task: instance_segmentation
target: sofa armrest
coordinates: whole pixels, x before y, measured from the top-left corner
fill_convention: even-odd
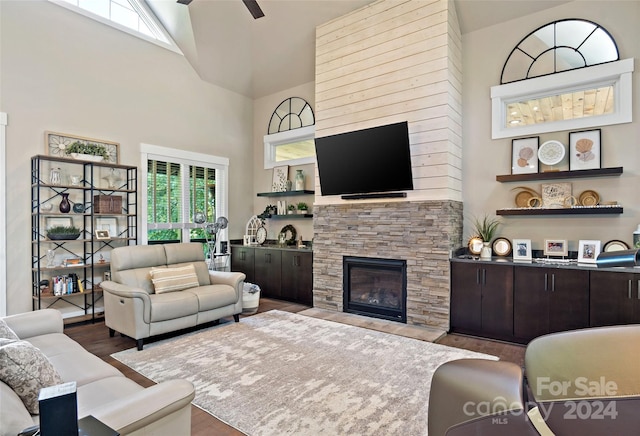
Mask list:
[[[91,414],[110,427],[123,434],[130,434],[182,409],[189,406],[195,395],[195,389],[192,383],[186,380],[177,379],[163,382],[149,387],[125,398],[110,403],[92,410]],[[189,416],[192,411],[188,410]]]
[[[226,284],[232,286],[236,291],[238,298],[241,299],[242,298],[243,284],[246,277],[245,273],[235,272],[213,271],[209,271],[210,280],[211,284]]]
[[[151,301],[149,293],[145,289],[130,286],[111,281],[102,281],[100,285],[104,291],[105,299],[113,297],[115,298],[134,299],[138,299],[142,301],[143,313],[141,314],[145,323],[149,323],[151,319]]]
[[[17,334],[20,339],[24,339],[45,334],[56,333],[63,333],[64,325],[62,315],[60,311],[53,309],[44,309],[40,310],[13,315],[3,318],[9,327]]]

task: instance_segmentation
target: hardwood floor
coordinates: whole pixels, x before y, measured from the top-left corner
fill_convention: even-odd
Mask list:
[[[99,321],[93,324],[74,325],[65,327],[65,333],[78,342],[89,351],[117,368],[126,376],[143,386],[152,386],[153,382],[112,358],[111,354],[127,349],[135,347],[135,340],[117,335],[113,338],[109,337],[108,330],[103,321]],[[435,342],[445,345],[481,352],[498,356],[502,360],[511,361],[523,366],[525,347],[516,345],[456,335],[447,335]],[[239,436],[243,434],[196,407],[192,405],[192,436],[209,436],[213,434],[220,436]],[[296,313],[307,309],[310,307],[292,303],[262,298],[260,304],[258,313],[269,311],[274,309]],[[228,319],[233,322],[232,318]]]

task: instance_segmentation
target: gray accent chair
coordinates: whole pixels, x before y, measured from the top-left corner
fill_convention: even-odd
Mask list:
[[[430,393],[428,418],[429,436],[498,435],[555,435],[559,436],[636,435],[640,428],[640,374],[637,367],[640,356],[640,325],[629,325],[585,329],[551,334],[536,338],[527,345],[524,371],[513,363],[478,359],[467,359],[448,362],[440,366],[434,374]]]
[[[136,340],[138,351],[143,348],[144,339],[163,334],[197,326],[231,316],[238,322],[242,307],[242,293],[245,277],[244,273],[215,271],[208,270],[201,243],[179,243],[170,244],[117,247],[111,251],[111,281],[102,281],[101,286],[104,290],[105,322],[112,337],[117,332]],[[153,267],[167,268],[184,266],[194,264],[199,286],[174,292],[156,293],[149,273]]]

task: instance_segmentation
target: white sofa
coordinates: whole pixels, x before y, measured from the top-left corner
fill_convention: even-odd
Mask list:
[[[195,243],[165,244],[117,247],[111,251],[111,281],[102,281],[101,286],[104,291],[105,323],[113,337],[115,331],[136,340],[138,349],[142,349],[145,338],[197,326],[231,316],[238,322],[242,307],[242,296],[245,274],[236,272],[209,271],[205,260],[202,244]],[[164,273],[166,282],[157,283],[157,276]],[[182,270],[193,267],[192,271],[188,273]]]
[[[123,435],[139,435],[170,436],[190,434],[191,422],[191,405],[195,392],[193,384],[185,380],[173,380],[144,388],[125,376],[114,367],[89,352],[63,333],[63,321],[59,310],[45,309],[2,318],[0,333],[5,337],[15,333],[19,339],[0,339],[0,347],[22,345],[28,349],[32,345],[45,356],[45,362],[40,361],[42,370],[31,368],[31,372],[40,375],[52,366],[62,382],[76,381],[77,386],[78,419],[92,415]],[[15,436],[24,429],[39,424],[39,416],[29,412],[22,397],[10,386],[0,380],[0,436]],[[19,370],[33,366],[34,360],[30,359]],[[24,385],[15,388],[24,396]],[[37,403],[38,388],[33,394]],[[4,378],[8,364],[2,368]],[[15,386],[15,377],[11,383]]]

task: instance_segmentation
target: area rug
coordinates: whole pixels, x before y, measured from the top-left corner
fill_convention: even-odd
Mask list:
[[[251,436],[272,435],[427,435],[427,411],[431,377],[435,369],[444,362],[462,358],[497,358],[487,355],[296,314],[274,310],[193,334],[146,345],[143,351],[132,349],[113,354],[114,358],[156,382],[177,378],[189,379],[197,387],[194,404],[231,426]]]

